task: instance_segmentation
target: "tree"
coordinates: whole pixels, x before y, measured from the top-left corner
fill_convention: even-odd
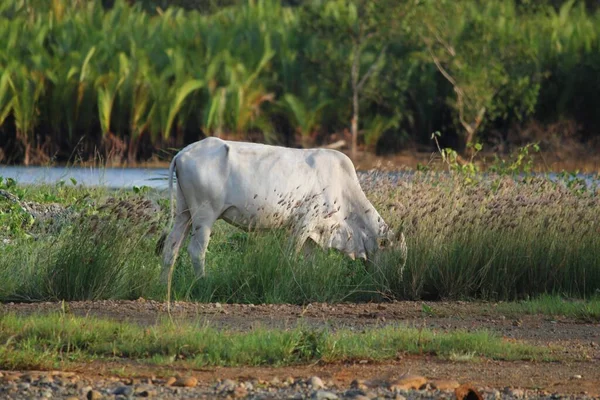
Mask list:
[[[374,2],[366,0],[334,0],[326,2],[315,1],[308,8],[309,16],[303,19],[309,23],[312,31],[320,36],[320,40],[335,48],[335,51],[321,51],[320,56],[326,55],[326,62],[330,64],[336,75],[340,76],[349,89],[350,95],[352,114],[350,125],[352,138],[351,152],[352,158],[356,158],[360,121],[360,104],[363,97],[365,87],[379,72],[385,64],[389,33],[397,20],[388,16],[396,8],[391,1],[382,1]]]
[[[524,115],[533,112],[539,89],[539,72],[537,67],[535,49],[529,45],[516,11],[514,4],[492,2],[483,4],[458,2],[444,0],[436,1],[430,0],[422,2],[415,16],[420,23],[413,22],[424,45],[425,56],[431,60],[445,80],[451,84],[454,95],[448,99],[449,106],[454,110],[457,121],[463,131],[463,143],[466,148],[471,148],[486,121],[502,116],[506,119],[509,112],[520,118]],[[487,22],[492,20],[496,21],[495,25]]]

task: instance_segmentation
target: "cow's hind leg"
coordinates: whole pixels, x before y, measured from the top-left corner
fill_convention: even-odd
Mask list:
[[[188,248],[188,252],[192,261],[197,278],[203,278],[205,275],[205,256],[214,222],[215,222],[214,218],[200,217],[192,217],[192,232]]]
[[[173,268],[175,262],[180,248],[183,241],[189,232],[191,225],[191,220],[189,211],[186,210],[177,214],[174,223],[173,229],[166,239],[164,246],[163,268],[161,272],[161,282],[168,283],[169,273]]]

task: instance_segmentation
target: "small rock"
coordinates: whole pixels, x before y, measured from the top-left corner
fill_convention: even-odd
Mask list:
[[[216,390],[219,392],[233,392],[236,386],[235,382],[229,379],[224,379],[221,383],[217,385]]]
[[[524,398],[525,396],[525,394],[523,390],[521,389],[514,389],[512,388],[507,391],[507,393],[508,395],[518,399]]]
[[[458,382],[454,380],[435,380],[431,382],[431,387],[438,390],[443,391],[450,391],[455,389],[460,386],[459,382]]]
[[[398,393],[397,392],[394,398],[394,400],[406,400],[406,397]]]
[[[294,378],[292,376],[288,376],[285,381],[285,383],[289,386],[293,385],[295,382]]]
[[[178,387],[194,387],[196,386],[198,382],[196,378],[192,377],[188,377],[186,378],[181,378],[176,380],[173,384],[173,386]]]
[[[421,376],[411,375],[407,375],[390,384],[390,390],[394,391],[405,390],[412,390],[410,389],[416,390],[427,383],[427,379]]]
[[[576,375],[574,375],[573,374],[572,379],[582,379],[582,375],[578,375],[580,374]]]
[[[158,393],[156,389],[152,388],[146,388],[142,390],[137,392],[137,396],[142,397],[153,397],[157,395]]]
[[[37,384],[44,385],[49,385],[53,383],[54,383],[54,381],[51,377],[45,376],[37,382],[39,383]]]
[[[25,391],[29,390],[30,386],[31,386],[30,383],[25,382],[21,382],[18,384],[18,388],[21,390]]]
[[[25,381],[30,383],[39,378],[40,377],[35,374],[25,374],[21,376],[21,379]]]
[[[58,386],[62,387],[66,386],[69,382],[69,380],[61,377],[57,377],[55,381]]]
[[[501,399],[501,394],[499,390],[495,389],[494,388],[491,392],[491,398],[495,400],[497,400]]]
[[[454,392],[456,396],[457,400],[483,400],[483,398],[479,392],[473,387],[469,384],[463,384],[455,389]]]
[[[248,393],[247,389],[243,386],[239,386],[235,388],[233,392],[233,397],[236,398],[242,398],[246,397]]]
[[[307,383],[312,389],[317,390],[321,389],[325,387],[322,380],[317,376],[312,376],[308,381]]]
[[[312,397],[313,399],[322,400],[334,400],[338,399],[338,397],[335,393],[328,391],[322,390],[318,390],[314,392],[313,393]]]
[[[80,399],[76,396],[71,396],[69,397],[68,397],[64,400],[78,400]]]
[[[120,386],[115,389],[114,389],[113,393],[114,395],[118,395],[131,396],[133,393],[133,388],[130,386]]]
[[[149,377],[142,380],[142,383],[144,383],[148,385],[153,385],[154,382],[153,382],[155,378],[156,379],[153,375],[152,377]]]
[[[356,389],[365,390],[368,388],[365,381],[363,380],[358,380],[356,379],[351,382],[351,388]]]
[[[349,398],[356,400],[362,400],[369,399],[364,391],[359,389],[349,389],[351,390],[347,390],[344,394],[344,397]]]
[[[170,377],[166,380],[165,385],[166,386],[171,386],[178,380],[174,377]]]
[[[103,398],[102,394],[99,392],[95,390],[90,390],[87,392],[87,396],[86,396],[88,400],[99,400]]]

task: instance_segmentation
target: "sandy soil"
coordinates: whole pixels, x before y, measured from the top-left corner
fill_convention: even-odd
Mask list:
[[[423,302],[397,302],[381,304],[361,304],[347,303],[334,305],[315,303],[304,306],[288,305],[252,305],[204,304],[177,302],[172,304],[174,319],[204,323],[220,328],[246,330],[256,326],[271,327],[294,327],[297,323],[360,330],[366,327],[400,323],[409,326],[426,327],[442,331],[485,328],[499,333],[507,340],[518,340],[552,347],[560,362],[511,362],[484,360],[464,362],[447,361],[428,356],[404,356],[390,362],[374,363],[358,360],[352,363],[301,366],[281,368],[208,368],[192,372],[201,383],[212,384],[218,379],[263,379],[319,376],[341,385],[348,385],[353,379],[382,380],[387,381],[395,379],[406,373],[423,375],[429,378],[453,379],[482,387],[505,388],[542,389],[550,393],[600,395],[600,324],[546,316],[520,316],[501,313],[495,303],[437,302],[427,303],[433,312],[423,312]],[[69,302],[67,308],[75,315],[88,315],[144,324],[153,324],[166,317],[166,304],[140,299],[136,301]],[[93,377],[114,374],[115,370],[126,368],[128,374],[140,376],[166,376],[177,373],[177,369],[157,368],[131,363],[120,365],[101,363],[80,366],[77,372]],[[57,311],[61,309],[61,303],[9,304],[0,305],[0,313],[11,312],[22,314]]]

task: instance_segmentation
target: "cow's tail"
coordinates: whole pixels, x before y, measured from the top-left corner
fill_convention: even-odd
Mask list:
[[[167,227],[159,239],[156,246],[155,252],[157,256],[163,252],[164,248],[165,241],[168,234],[173,225],[175,214],[175,210],[173,184],[174,179],[173,178],[176,165],[177,154],[170,163],[168,179],[169,183],[168,186],[169,190],[170,202],[170,212],[169,221]]]

